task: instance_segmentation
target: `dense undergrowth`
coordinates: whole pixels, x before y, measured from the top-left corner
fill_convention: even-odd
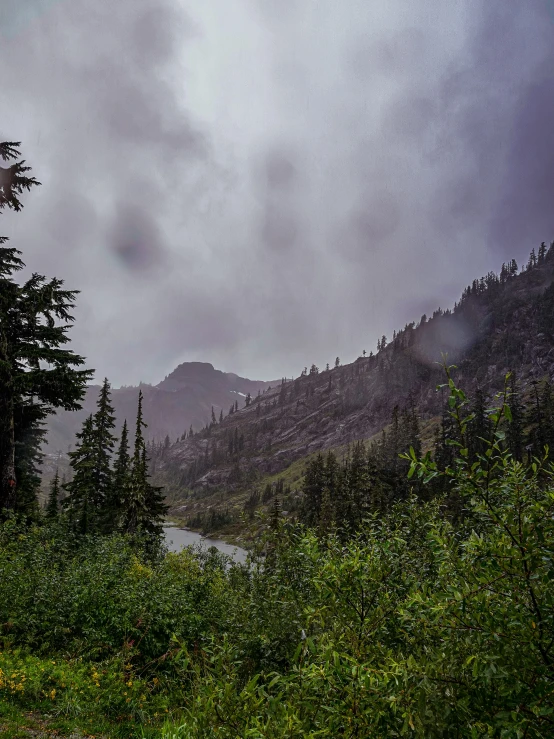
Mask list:
[[[247,566],[235,565],[214,551],[145,556],[121,536],[70,541],[58,526],[25,529],[8,520],[0,530],[0,698],[15,708],[38,709],[55,720],[73,721],[93,734],[172,739],[318,737],[549,737],[554,736],[554,468],[538,459],[528,467],[514,461],[504,447],[503,417],[511,412],[502,399],[499,409],[489,411],[493,433],[478,461],[469,463],[466,449],[459,443],[457,460],[444,474],[450,478],[449,499],[457,495],[462,513],[453,524],[440,498],[425,504],[413,497],[396,505],[388,515],[368,517],[358,535],[346,539],[338,529],[322,538],[310,529],[283,523],[270,532]],[[410,473],[428,481],[439,473],[431,459],[417,460],[414,453]],[[452,412],[464,439],[463,394],[452,385]]]

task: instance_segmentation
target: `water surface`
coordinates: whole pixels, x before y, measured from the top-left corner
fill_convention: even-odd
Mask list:
[[[247,552],[243,549],[227,543],[221,540],[203,537],[198,533],[169,524],[166,524],[163,529],[164,533],[165,541],[170,551],[179,552],[183,547],[200,544],[206,549],[212,546],[216,547],[219,551],[231,557],[237,562],[242,563],[246,561]]]

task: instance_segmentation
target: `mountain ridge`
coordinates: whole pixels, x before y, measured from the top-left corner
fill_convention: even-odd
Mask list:
[[[143,409],[147,428],[144,436],[149,440],[162,440],[168,435],[174,440],[192,427],[197,431],[210,421],[212,406],[217,414],[222,410],[226,412],[232,404],[248,393],[254,394],[271,386],[272,382],[252,380],[215,369],[210,362],[183,362],[156,385],[141,383],[137,386],[124,386],[112,389],[112,400],[116,417],[116,433],[120,432],[124,419],[131,425],[135,420],[139,389],[143,391],[144,399]],[[52,416],[47,423],[47,436],[44,451],[51,455],[59,452],[66,453],[68,447],[74,443],[75,436],[87,416],[95,411],[100,385],[94,384],[87,387],[81,410],[74,412],[61,411]]]
[[[266,391],[246,407],[191,438],[180,441],[161,453],[152,446],[153,472],[159,482],[166,485],[173,499],[182,498],[180,508],[182,515],[234,505],[237,513],[242,501],[269,477],[285,473],[289,467],[314,452],[343,447],[357,440],[372,438],[388,424],[394,406],[414,402],[424,423],[441,415],[442,399],[435,386],[445,379],[439,364],[444,353],[448,355],[448,364],[457,364],[456,381],[471,392],[479,387],[489,394],[501,388],[505,372],[516,370],[524,384],[534,378],[554,377],[554,242],[549,249],[543,244],[537,258],[533,251],[526,269],[519,272],[515,261],[503,266],[499,276],[492,273],[470,284],[452,310],[436,310],[429,320],[425,315],[394,333],[392,341],[380,339],[377,353],[322,372],[315,366],[306,374]]]

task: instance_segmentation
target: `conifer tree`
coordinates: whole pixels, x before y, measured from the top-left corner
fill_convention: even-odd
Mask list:
[[[325,484],[325,463],[322,455],[318,454],[315,460],[310,463],[307,468],[303,486],[304,499],[303,512],[303,518],[308,525],[315,525],[318,521],[321,508],[323,488]]]
[[[49,494],[45,512],[46,518],[49,520],[54,520],[58,517],[59,509],[59,496],[60,490],[58,469],[56,469],[55,475],[51,482]]]
[[[363,442],[357,442],[354,446],[348,466],[346,470],[345,489],[346,494],[340,497],[347,498],[348,504],[345,508],[343,516],[345,528],[351,531],[355,531],[360,525],[365,515],[369,510],[369,506],[370,502],[369,497],[370,481],[369,477],[366,451]]]
[[[335,527],[335,511],[329,487],[326,484],[323,488],[321,495],[321,506],[318,519],[318,532],[320,536],[324,537],[333,531]]]
[[[508,447],[514,459],[519,462],[523,461],[524,445],[524,435],[523,431],[524,421],[524,408],[521,399],[521,395],[516,373],[512,372],[510,380],[510,390],[509,403],[511,419],[510,419],[507,431],[507,437]]]
[[[65,487],[67,496],[62,503],[67,512],[70,523],[78,533],[85,535],[94,531],[98,523],[98,512],[94,507],[96,477],[95,472],[96,444],[92,413],[84,422],[81,432],[77,434],[77,444],[75,450],[69,453],[71,467],[73,471],[73,478]]]
[[[95,492],[94,505],[100,515],[106,506],[112,489],[112,476],[111,463],[114,445],[116,440],[112,432],[115,427],[115,418],[110,396],[110,384],[105,377],[97,403],[97,411],[93,418],[93,425],[95,441],[95,459],[94,463],[95,485]]]
[[[475,397],[471,407],[471,414],[472,418],[468,425],[468,443],[470,459],[474,462],[478,456],[483,455],[488,447],[488,441],[491,429],[489,420],[486,411],[484,394],[481,388],[478,388],[475,393]]]
[[[454,460],[454,447],[448,442],[453,440],[458,441],[453,419],[447,409],[443,408],[441,423],[437,441],[434,452],[435,461],[439,470],[443,471],[452,465]]]
[[[84,363],[84,359],[63,347],[69,340],[66,334],[73,320],[71,313],[76,292],[64,290],[62,281],[34,274],[22,286],[13,280],[13,274],[24,267],[18,250],[4,246],[7,240],[0,236],[0,511],[11,508],[28,514],[38,510],[36,495],[39,483],[37,465],[40,459],[40,446],[44,433],[41,423],[57,408],[77,410],[91,372],[75,369]],[[0,170],[0,211],[4,206],[19,212],[23,206],[19,198],[20,193],[40,183],[25,174],[29,169],[21,161]],[[0,158],[5,161],[19,158],[19,142],[2,142],[0,146]]]
[[[399,408],[397,404],[393,409],[392,415],[390,432],[388,435],[388,446],[386,452],[386,467],[395,471],[397,470],[399,463],[399,455],[402,449],[401,440],[401,432],[399,418]]]
[[[25,190],[30,191],[32,186],[37,186],[41,184],[34,177],[30,177],[23,173],[30,171],[31,167],[25,167],[25,161],[18,161],[6,168],[0,166],[0,209],[7,207],[16,211],[20,211],[24,207],[18,197]],[[0,142],[0,158],[4,161],[8,161],[20,158],[20,150],[21,142]]]
[[[544,440],[545,446],[548,446],[550,459],[554,458],[554,404],[552,396],[552,386],[547,380],[544,385],[542,396],[542,409],[544,429]]]
[[[143,399],[142,390],[139,391],[137,414],[135,429],[134,452],[130,463],[129,476],[129,483],[125,492],[123,511],[123,528],[126,533],[135,534],[139,528],[145,513],[145,491],[147,472],[143,464],[143,447],[144,443],[143,430],[146,426],[143,418],[142,403]],[[167,436],[166,442],[170,441]],[[167,442],[164,447],[167,448]]]
[[[282,506],[279,497],[275,495],[271,506],[270,513],[270,519],[269,524],[272,531],[276,532],[278,531],[281,518],[281,512]]]
[[[533,380],[531,384],[533,389],[531,404],[527,412],[527,422],[529,425],[529,430],[527,444],[530,448],[532,455],[539,456],[543,454],[545,443],[546,445],[544,417],[541,399],[539,396],[538,382]]]
[[[115,531],[120,527],[123,514],[123,509],[127,496],[129,484],[130,460],[129,454],[128,433],[127,421],[125,420],[123,425],[118,448],[113,468],[112,481],[110,493],[106,505],[106,512],[109,519],[106,523],[106,529]]]
[[[407,414],[407,441],[406,448],[413,447],[415,453],[418,458],[421,454],[422,449],[420,431],[419,417],[413,394],[411,392],[408,399]]]
[[[145,480],[145,506],[144,517],[140,529],[142,534],[146,536],[148,542],[152,545],[159,543],[163,534],[163,523],[167,514],[168,508],[164,501],[163,488],[158,486],[154,486],[148,479],[148,460],[145,447],[143,447],[142,458],[142,469],[146,471]]]
[[[163,518],[167,510],[161,492],[161,488],[155,487],[149,482],[148,463],[143,433],[143,429],[148,426],[143,419],[142,403],[143,399],[142,390],[139,394],[135,432],[134,451],[130,464],[129,477],[129,482],[126,487],[122,513],[123,523],[123,531],[128,534],[145,536],[152,544],[161,537]]]

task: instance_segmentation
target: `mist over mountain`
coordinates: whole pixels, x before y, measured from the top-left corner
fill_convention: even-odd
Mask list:
[[[377,351],[344,365],[338,361],[324,369],[313,365],[298,378],[269,389],[244,408],[194,435],[167,448],[151,446],[153,474],[168,488],[172,501],[182,497],[181,505],[173,509],[181,515],[199,521],[208,512],[225,511],[226,520],[238,519],[245,499],[281,474],[291,478],[291,469],[318,451],[344,448],[355,441],[373,439],[389,424],[395,408],[416,407],[427,449],[442,414],[445,400],[436,385],[445,381],[442,359],[457,366],[455,378],[470,393],[478,391],[488,398],[502,387],[506,373],[516,371],[524,393],[528,393],[532,382],[554,380],[554,242],[549,248],[543,243],[537,254],[533,250],[527,264],[520,270],[514,260],[503,265],[499,275],[492,272],[470,284],[452,310],[437,309],[430,317],[423,315],[392,335],[379,339]]]
[[[156,385],[143,384],[112,389],[112,399],[117,421],[116,432],[120,431],[125,419],[131,427],[136,415],[139,390],[144,394],[143,408],[145,421],[148,425],[144,436],[149,440],[164,440],[167,434],[173,442],[192,426],[194,430],[199,430],[210,421],[212,406],[218,418],[222,410],[226,415],[230,407],[238,401],[240,406],[244,405],[244,399],[249,392],[253,397],[276,382],[255,381],[215,369],[212,364],[203,362],[184,362]],[[75,434],[80,430],[84,420],[96,410],[96,403],[100,389],[99,385],[90,385],[87,390],[81,410],[76,412],[60,411],[49,419],[47,439],[44,450],[47,454],[66,453],[75,442]]]

